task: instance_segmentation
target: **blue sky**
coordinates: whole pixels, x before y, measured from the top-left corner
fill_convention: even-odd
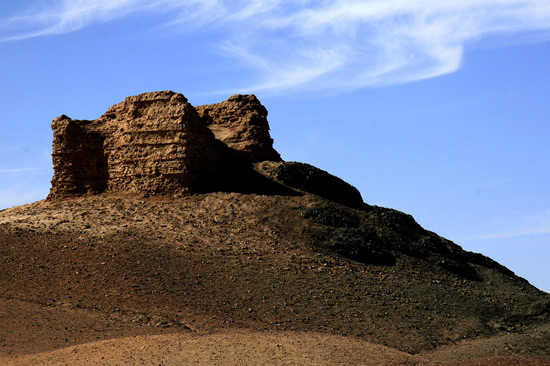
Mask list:
[[[285,160],[308,162],[339,176],[359,188],[368,203],[395,208],[412,214],[421,225],[469,249],[492,257],[543,290],[550,291],[550,191],[550,0],[362,0],[287,1],[277,0],[224,1],[212,0],[26,0],[0,3],[0,209],[42,199],[47,195],[52,177],[50,120],[63,113],[78,119],[94,119],[127,96],[155,90],[172,90],[183,93],[195,105],[219,102],[236,93],[255,93],[268,109],[275,146]]]

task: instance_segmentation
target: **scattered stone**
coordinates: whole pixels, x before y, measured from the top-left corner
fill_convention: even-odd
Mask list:
[[[345,205],[354,208],[363,209],[366,207],[359,191],[353,186],[339,178],[325,171],[308,164],[296,162],[284,162],[275,169],[276,178],[285,185],[318,195],[325,198]]]
[[[341,209],[331,206],[314,205],[314,206],[305,210],[301,215],[305,218],[309,218],[316,223],[327,226],[338,228],[357,228],[360,223],[360,219],[358,215],[352,212]]]

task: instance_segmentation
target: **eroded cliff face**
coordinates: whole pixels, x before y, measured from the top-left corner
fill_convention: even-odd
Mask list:
[[[212,181],[223,179],[223,175],[231,171],[231,165],[240,166],[249,163],[268,160],[279,161],[281,156],[273,149],[267,119],[267,111],[254,95],[236,95],[221,103],[194,108],[182,94],[163,90],[129,97],[125,101],[109,108],[105,114],[96,120],[74,120],[64,115],[53,120],[52,127],[54,135],[52,156],[54,171],[49,199],[77,194],[109,192],[133,192],[145,194],[185,194],[195,192],[212,185]]]

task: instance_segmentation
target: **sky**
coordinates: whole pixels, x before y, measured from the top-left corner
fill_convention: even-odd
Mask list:
[[[52,175],[50,122],[62,113],[76,119],[94,119],[127,96],[158,90],[182,92],[194,106],[220,102],[237,93],[256,94],[268,110],[274,144],[284,160],[307,162],[338,176],[360,189],[366,203],[398,209],[413,215],[422,226],[470,250],[490,256],[544,291],[550,292],[550,110],[550,0],[248,0],[25,0],[0,2],[0,210],[46,198]]]

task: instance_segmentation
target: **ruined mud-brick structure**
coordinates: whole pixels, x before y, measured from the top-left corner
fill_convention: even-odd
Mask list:
[[[161,91],[128,97],[125,101],[109,108],[105,114],[96,120],[74,120],[62,114],[51,123],[54,134],[52,157],[54,172],[49,198],[89,193],[114,192],[133,192],[147,194],[183,194],[196,192],[220,180],[235,167],[267,160],[280,161],[280,156],[273,148],[267,120],[267,111],[254,95],[236,95],[221,103],[194,108],[182,94],[169,91]]]

